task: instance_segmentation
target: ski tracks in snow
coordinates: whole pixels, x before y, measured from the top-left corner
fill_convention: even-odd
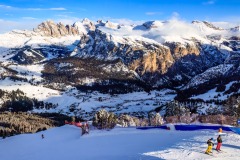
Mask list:
[[[240,137],[235,135],[235,134],[230,133],[224,136],[223,137],[223,144],[222,149],[225,150],[221,152],[217,152],[214,148],[216,147],[216,137],[213,136],[212,132],[206,131],[198,131],[202,133],[200,134],[202,135],[197,135],[193,137],[189,137],[189,139],[181,139],[183,140],[170,148],[164,150],[152,152],[144,153],[144,155],[146,155],[156,157],[161,159],[176,160],[201,160],[212,159],[231,160],[235,160],[239,155],[240,147],[237,143],[239,142],[240,138]],[[205,154],[206,148],[207,150],[207,145],[206,141],[211,137],[215,138],[214,142],[215,144],[213,148],[213,154],[209,155]]]

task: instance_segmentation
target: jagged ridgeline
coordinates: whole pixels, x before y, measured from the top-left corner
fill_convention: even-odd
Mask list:
[[[30,111],[34,110],[50,112],[55,111],[59,113],[81,115],[88,119],[93,118],[94,112],[105,107],[116,113],[126,113],[134,115],[147,115],[148,111],[157,110],[166,113],[168,103],[176,100],[182,103],[196,101],[199,107],[189,110],[194,112],[207,114],[211,104],[220,112],[227,101],[231,96],[238,96],[240,92],[240,38],[239,27],[223,29],[205,21],[195,21],[188,23],[177,20],[161,21],[150,21],[136,25],[128,25],[118,24],[108,21],[99,21],[95,22],[85,19],[70,25],[49,21],[43,22],[32,31],[26,31],[16,30],[0,35],[0,81],[2,98],[0,102],[2,111]]]
[[[226,85],[231,82],[239,83],[239,76],[240,72],[239,61],[240,57],[239,52],[239,34],[238,27],[228,29],[224,29],[215,26],[209,22],[194,21],[190,24],[183,22],[174,20],[170,21],[152,21],[146,22],[141,25],[125,25],[113,23],[109,21],[105,22],[101,21],[93,22],[85,18],[82,22],[77,22],[72,25],[65,25],[61,22],[56,24],[52,21],[47,21],[42,23],[32,31],[14,31],[10,33],[9,40],[11,40],[11,36],[18,35],[22,38],[31,37],[22,44],[17,44],[22,48],[12,47],[7,55],[2,56],[14,55],[10,58],[19,64],[32,64],[41,62],[45,66],[44,77],[49,84],[52,78],[54,82],[66,82],[75,86],[90,87],[80,82],[87,78],[94,82],[93,85],[98,84],[98,88],[105,87],[107,82],[109,86],[116,88],[117,85],[130,84],[129,91],[139,90],[144,83],[151,88],[170,88],[179,91],[178,99],[185,99],[197,94],[201,94],[221,85]],[[71,66],[60,67],[55,75],[46,72],[55,61],[59,61],[60,56],[65,62],[75,59],[81,61],[81,65],[72,62]],[[73,69],[65,70],[65,68],[74,68],[76,66],[78,71],[73,72]],[[123,87],[123,91],[118,91],[115,93],[124,93],[127,87]],[[138,87],[133,90],[133,84]],[[63,74],[70,73],[67,77]],[[58,60],[49,60],[54,58]]]

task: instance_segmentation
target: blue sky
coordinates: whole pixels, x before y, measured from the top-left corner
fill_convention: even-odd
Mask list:
[[[26,28],[32,27],[38,23],[45,20],[50,19],[57,21],[62,21],[66,23],[70,23],[83,18],[88,18],[92,20],[96,20],[98,19],[118,21],[123,22],[154,20],[167,20],[174,16],[187,21],[197,20],[220,21],[227,21],[239,23],[240,19],[240,0],[0,0],[0,25],[10,24],[9,30],[13,27]],[[2,32],[9,29],[8,28],[0,27],[0,32]]]

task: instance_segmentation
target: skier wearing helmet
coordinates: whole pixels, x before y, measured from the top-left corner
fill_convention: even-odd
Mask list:
[[[212,138],[207,141],[208,147],[205,153],[207,154],[212,153],[212,148],[214,145],[212,141],[214,139]]]

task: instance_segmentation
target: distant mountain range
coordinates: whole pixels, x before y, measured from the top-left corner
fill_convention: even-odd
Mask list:
[[[146,22],[141,25],[126,25],[113,23],[109,21],[105,22],[101,21],[93,22],[84,18],[81,22],[77,22],[72,25],[66,25],[49,21],[43,22],[32,31],[22,30],[16,30],[0,35],[0,66],[1,90],[10,91],[18,88],[23,91],[27,95],[40,101],[51,102],[55,104],[60,103],[53,99],[58,95],[70,93],[69,97],[75,97],[82,92],[97,92],[103,94],[117,95],[144,91],[149,93],[153,90],[168,90],[175,95],[175,99],[182,101],[189,99],[198,99],[207,100],[199,96],[214,90],[215,94],[217,93],[217,99],[225,100],[229,96],[240,93],[240,35],[239,26],[227,29],[223,29],[205,21],[195,21],[189,23],[176,20],[162,21],[150,21]],[[31,86],[36,86],[41,87],[42,92],[49,92],[50,95],[41,96],[41,92],[31,91]],[[78,101],[71,102],[69,98],[67,104],[61,105],[58,111],[65,110],[64,106],[76,105]],[[75,93],[72,92],[74,88],[81,92]],[[19,88],[19,84],[29,86]],[[214,99],[214,97],[209,97],[208,100]],[[2,105],[6,99],[1,101]]]

